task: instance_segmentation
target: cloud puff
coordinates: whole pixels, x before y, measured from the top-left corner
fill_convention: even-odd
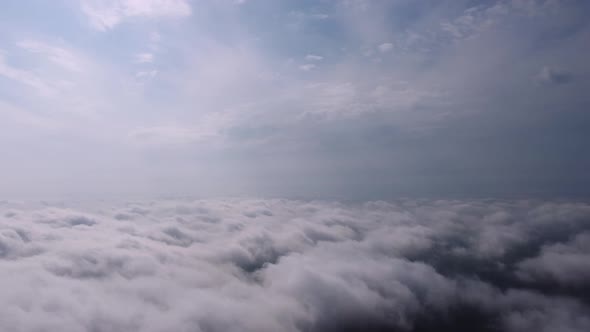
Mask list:
[[[586,232],[576,236],[568,242],[549,245],[544,247],[538,256],[524,260],[519,265],[518,275],[527,281],[546,282],[555,283],[564,287],[578,286],[583,287],[590,287],[590,232]]]
[[[393,44],[389,43],[383,43],[378,46],[379,51],[383,53],[386,53],[392,50],[393,48]]]
[[[303,71],[310,71],[316,68],[316,66],[317,65],[309,63],[311,64],[304,64],[299,66],[299,69]]]
[[[430,201],[408,200],[343,204],[336,202],[273,200],[222,199],[214,200],[176,200],[89,204],[85,203],[37,204],[5,201],[0,207],[0,299],[0,329],[14,331],[52,330],[79,331],[400,331],[476,330],[507,331],[587,331],[590,326],[588,287],[588,238],[590,205],[584,203],[515,201]]]
[[[309,54],[305,56],[305,60],[310,61],[319,61],[323,60],[323,57],[318,55],[310,54]]]
[[[136,54],[135,58],[136,62],[141,63],[152,63],[154,59],[154,57],[152,53],[138,53],[140,54]]]

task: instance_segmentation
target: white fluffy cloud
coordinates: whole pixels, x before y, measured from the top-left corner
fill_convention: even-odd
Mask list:
[[[546,278],[543,285],[535,282],[537,276],[555,276],[553,265],[567,264],[568,260],[550,255],[581,255],[588,261],[587,234],[568,240],[576,232],[589,229],[590,205],[579,203],[460,201],[417,201],[377,202],[346,204],[315,201],[220,199],[148,201],[119,203],[43,203],[3,202],[0,208],[0,299],[0,329],[14,331],[58,329],[68,331],[279,331],[396,330],[479,329],[492,326],[499,331],[586,331],[590,326],[587,303],[588,279]],[[570,271],[587,275],[588,267],[583,264]]]

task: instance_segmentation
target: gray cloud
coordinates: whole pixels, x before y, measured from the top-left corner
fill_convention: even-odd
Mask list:
[[[40,331],[58,329],[68,331],[380,331],[489,330],[498,331],[585,331],[590,328],[588,274],[588,243],[590,204],[571,202],[464,200],[400,200],[389,202],[345,203],[318,201],[220,199],[216,200],[172,200],[119,203],[85,203],[37,204],[10,201],[1,205],[0,222],[0,299],[0,329],[15,331]]]
[[[536,77],[537,81],[541,83],[552,84],[566,84],[572,81],[573,77],[573,74],[567,71],[546,66],[541,69],[541,70]]]
[[[590,286],[590,233],[585,232],[576,236],[568,242],[549,245],[542,248],[541,252],[538,256],[524,260],[519,265],[518,275],[526,281],[551,282],[566,287],[573,286],[586,287]]]

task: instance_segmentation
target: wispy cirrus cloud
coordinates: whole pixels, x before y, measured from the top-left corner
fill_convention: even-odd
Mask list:
[[[113,0],[109,1],[93,0],[83,0],[81,3],[82,12],[87,16],[92,27],[101,31],[106,31],[113,28],[127,19],[140,17],[157,19],[164,18],[181,18],[191,15],[191,6],[184,0],[145,0],[140,1],[136,0]]]

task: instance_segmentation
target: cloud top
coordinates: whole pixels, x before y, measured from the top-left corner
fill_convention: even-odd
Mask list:
[[[68,331],[363,331],[370,330],[389,331],[482,330],[505,331],[585,331],[590,327],[588,274],[590,270],[588,246],[590,207],[587,203],[516,201],[426,201],[408,200],[348,204],[318,201],[222,199],[216,200],[177,200],[90,204],[86,203],[37,204],[18,202],[3,202],[0,220],[0,276],[2,305],[0,326],[3,330],[22,331],[59,328]]]

